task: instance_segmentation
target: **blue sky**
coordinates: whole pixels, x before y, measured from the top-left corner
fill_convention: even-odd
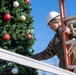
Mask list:
[[[32,14],[34,21],[33,26],[35,29],[34,30],[34,34],[36,38],[36,39],[35,43],[33,47],[35,51],[35,53],[37,53],[43,51],[47,46],[50,41],[53,37],[54,36],[54,32],[49,28],[47,26],[46,18],[47,14],[51,11],[55,11],[60,12],[59,4],[59,0],[30,0],[30,4],[32,5],[31,9],[32,7],[31,16]],[[66,1],[65,4],[66,12],[66,16],[76,15],[74,14],[76,14],[76,0],[64,0]],[[50,64],[55,64],[54,60],[55,61],[59,62],[57,61],[59,60],[55,57],[52,59],[51,59],[43,61],[44,62]],[[49,75],[48,73],[47,75]]]

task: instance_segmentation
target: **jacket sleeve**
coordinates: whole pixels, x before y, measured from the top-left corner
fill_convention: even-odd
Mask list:
[[[31,56],[31,58],[38,60],[45,60],[51,58],[56,55],[55,51],[54,47],[55,49],[54,45],[54,41],[52,40],[51,39],[50,43],[49,43],[47,48],[41,52]]]

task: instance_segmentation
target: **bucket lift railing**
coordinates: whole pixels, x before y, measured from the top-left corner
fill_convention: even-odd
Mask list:
[[[18,64],[26,66],[37,69],[45,71],[51,73],[58,75],[76,75],[75,73],[62,69],[48,64],[42,62],[28,57],[15,53],[11,52],[12,51],[5,50],[0,48],[0,59],[12,62],[14,62]]]

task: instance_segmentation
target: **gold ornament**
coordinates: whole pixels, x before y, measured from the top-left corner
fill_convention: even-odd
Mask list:
[[[21,21],[25,21],[26,19],[26,18],[23,14],[20,18]]]

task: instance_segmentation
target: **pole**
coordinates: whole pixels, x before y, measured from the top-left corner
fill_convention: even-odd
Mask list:
[[[71,65],[71,60],[69,54],[66,56],[66,54],[68,50],[69,47],[66,45],[66,41],[68,40],[68,34],[64,32],[62,32],[63,45],[64,51],[64,56],[65,60],[66,70],[70,70],[68,68],[69,65]],[[61,23],[63,26],[64,28],[66,25],[65,21],[62,20],[66,17],[65,5],[64,4],[65,0],[59,0],[60,5],[59,3],[60,7],[60,11],[61,19]]]

